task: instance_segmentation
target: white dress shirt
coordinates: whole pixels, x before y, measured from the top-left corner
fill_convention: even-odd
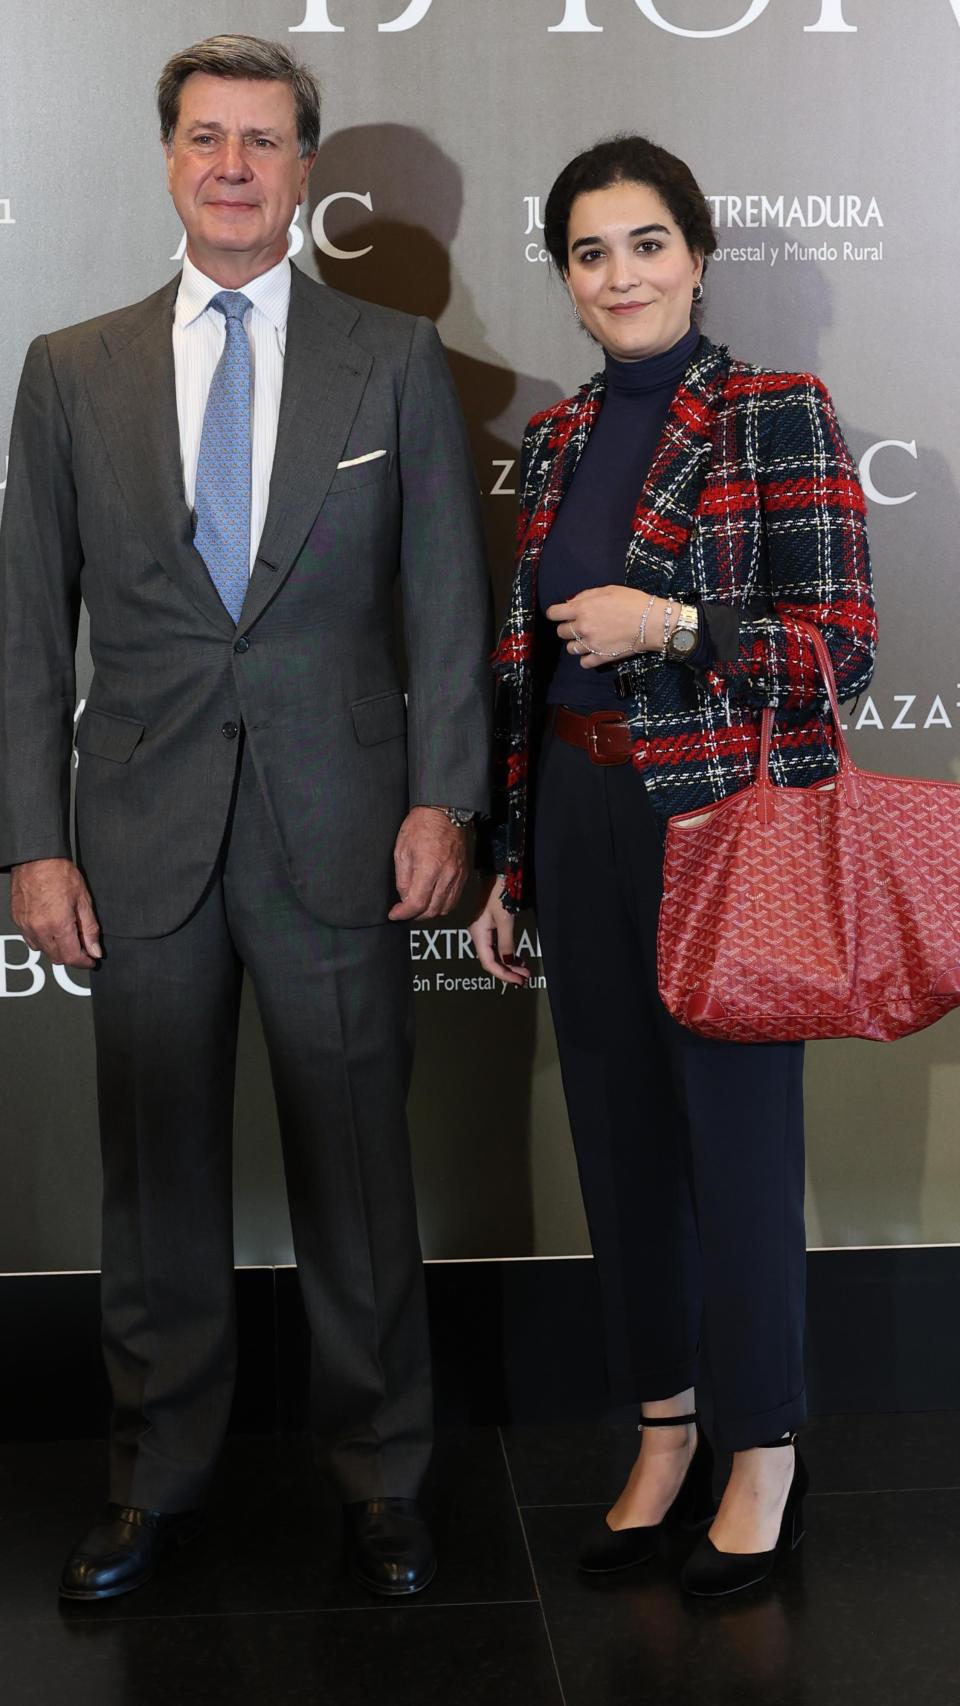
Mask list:
[[[257,555],[267,508],[277,432],[291,282],[290,261],[286,258],[241,288],[253,306],[244,315],[244,327],[250,343],[254,383],[252,431],[252,481],[250,529],[250,570]],[[204,414],[211,381],[226,340],[225,317],[208,304],[225,287],[204,276],[186,256],[173,320],[173,345],[180,444],[185,497],[190,509],[194,508],[197,468]]]

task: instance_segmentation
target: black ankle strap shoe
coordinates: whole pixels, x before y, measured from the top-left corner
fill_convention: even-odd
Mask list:
[[[793,1477],[784,1508],[777,1542],[772,1549],[758,1553],[728,1553],[720,1551],[706,1534],[702,1537],[681,1573],[681,1585],[685,1591],[700,1597],[715,1597],[734,1593],[762,1582],[771,1574],[778,1561],[797,1548],[804,1535],[804,1500],[809,1489],[809,1477],[801,1455],[797,1449]],[[794,1433],[766,1444],[763,1448],[795,1446],[798,1435]]]
[[[607,1573],[631,1567],[648,1561],[656,1555],[661,1534],[666,1527],[695,1529],[712,1520],[716,1508],[712,1488],[714,1462],[712,1450],[695,1413],[676,1417],[643,1418],[638,1425],[640,1431],[653,1427],[672,1427],[697,1425],[697,1443],[681,1488],[659,1524],[615,1529],[610,1527],[605,1517],[598,1518],[584,1537],[579,1556],[579,1568],[586,1573]]]

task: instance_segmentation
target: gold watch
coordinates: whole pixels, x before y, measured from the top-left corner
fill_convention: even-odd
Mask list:
[[[680,603],[678,615],[665,647],[667,660],[678,662],[686,662],[698,648],[700,641],[700,615],[696,606]]]

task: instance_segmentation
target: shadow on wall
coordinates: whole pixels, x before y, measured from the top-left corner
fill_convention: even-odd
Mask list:
[[[445,316],[447,354],[468,427],[481,493],[486,537],[498,613],[505,601],[512,568],[516,505],[514,463],[525,421],[561,395],[560,387],[515,371],[487,341],[468,283],[454,270],[450,250],[459,228],[465,193],[459,166],[424,133],[409,126],[357,126],[334,133],[322,144],[311,179],[308,214],[310,228],[325,239],[314,247],[315,264],[323,282],[352,296],[436,321]],[[470,910],[464,905],[456,916],[413,930],[419,1035],[410,1109],[426,1255],[435,1257],[527,1254],[537,1248],[531,1100],[539,998],[511,991],[505,997],[468,987],[480,968],[466,954],[465,927]]]
[[[469,284],[453,267],[450,251],[460,225],[465,189],[459,166],[425,133],[405,125],[356,126],[335,133],[322,143],[310,182],[309,223],[327,196],[338,195],[324,210],[323,225],[328,247],[346,253],[368,250],[347,260],[315,247],[315,263],[325,283],[356,297],[434,320],[446,316],[445,345],[467,423],[483,501],[484,518],[497,610],[503,607],[512,567],[515,518],[515,470],[501,467],[518,457],[520,437],[528,419],[563,395],[558,384],[517,371],[487,342],[486,329],[477,314]],[[372,210],[337,193],[344,191],[370,196]]]
[[[960,1071],[960,1014],[952,1014],[930,1029],[891,1045],[849,1041],[812,1045],[807,1054],[806,1094],[809,1171],[808,1233],[811,1244],[842,1245],[956,1241],[960,1196],[955,1150]],[[870,504],[869,526],[880,626],[877,672],[870,690],[886,726],[854,728],[866,698],[846,709],[854,755],[864,767],[895,774],[925,774],[958,781],[956,730],[919,732],[930,701],[943,685],[930,679],[936,636],[906,615],[913,608],[903,571],[919,574],[930,591],[942,581],[946,608],[955,565],[943,561],[944,543],[960,533],[960,496],[950,467],[940,451],[917,444],[917,457],[887,464],[878,459],[873,472],[889,467],[895,494],[917,490],[909,504]],[[762,269],[759,289],[752,270],[749,290],[742,289],[743,267],[715,265],[707,277],[704,329],[714,341],[727,343],[735,356],[757,364],[817,373],[832,390],[838,377],[822,367],[821,345],[834,324],[834,294],[830,277],[813,263]],[[846,418],[842,397],[837,405],[844,433],[856,463],[878,441],[915,438],[917,420],[882,420],[867,428]],[[917,733],[891,732],[900,687],[918,691]],[[883,311],[864,302],[866,323],[877,324]],[[878,358],[863,334],[864,359]],[[946,703],[954,719],[956,691]]]

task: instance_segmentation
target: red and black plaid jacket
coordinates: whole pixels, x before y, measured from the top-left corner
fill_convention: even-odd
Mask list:
[[[830,648],[841,700],[863,691],[872,674],[876,632],[862,490],[827,391],[815,376],[758,369],[731,359],[727,350],[702,339],[673,400],[635,514],[626,561],[625,584],[662,596],[729,605],[741,611],[739,655],[700,672],[646,653],[618,667],[625,709],[636,737],[633,761],[660,819],[723,798],[752,780],[759,749],[759,713],[767,704],[778,707],[772,769],[779,784],[807,785],[835,771],[832,731],[811,650],[794,618],[819,625]],[[493,660],[496,678],[494,856],[511,910],[530,900],[525,875],[533,753],[541,696],[552,667],[553,635],[537,611],[537,570],[543,546],[602,404],[606,380],[599,373],[576,394],[530,420],[522,445],[516,570],[508,613]]]

